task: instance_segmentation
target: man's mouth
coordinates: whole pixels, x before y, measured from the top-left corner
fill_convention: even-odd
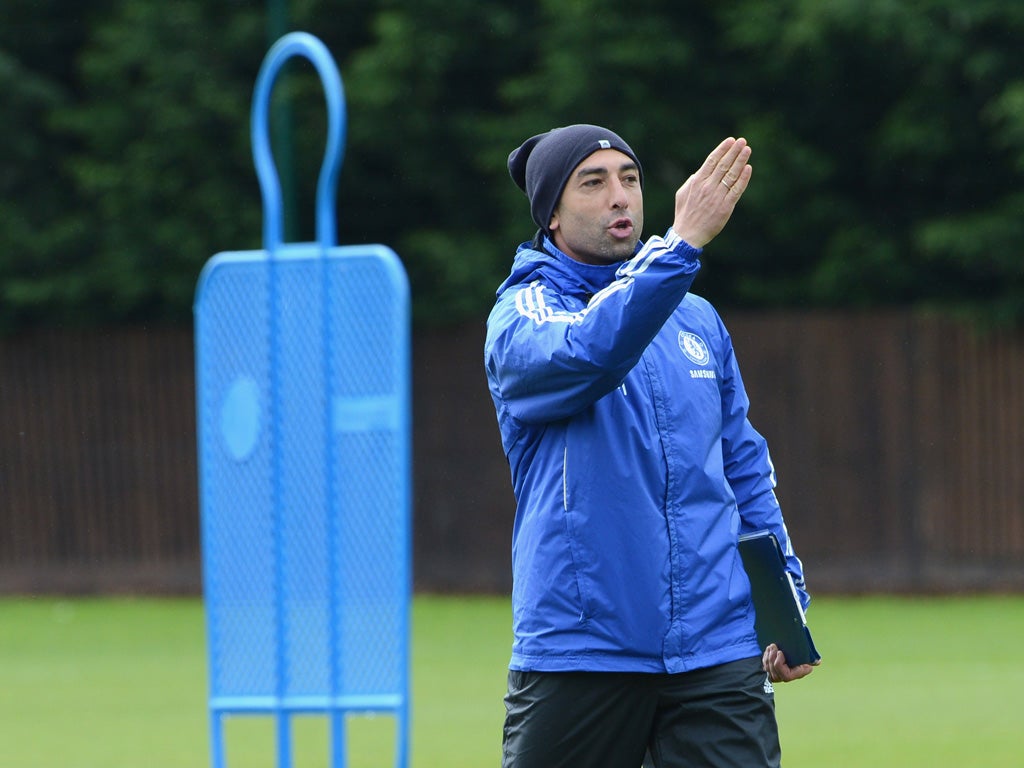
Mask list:
[[[615,237],[624,239],[629,237],[633,234],[634,227],[632,219],[627,217],[623,217],[612,222],[608,228],[609,232]]]

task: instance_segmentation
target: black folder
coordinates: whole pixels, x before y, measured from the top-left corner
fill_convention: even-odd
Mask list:
[[[761,650],[773,643],[782,650],[789,665],[813,664],[821,658],[814,645],[792,576],[786,569],[785,556],[775,535],[769,531],[759,531],[739,537],[739,551],[751,584],[755,615],[755,626]]]

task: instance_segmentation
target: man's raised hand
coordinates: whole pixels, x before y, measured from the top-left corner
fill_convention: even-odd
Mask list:
[[[722,141],[708,156],[702,165],[677,191],[675,197],[675,216],[672,228],[685,242],[694,247],[702,247],[712,240],[724,227],[731,216],[736,204],[748,186],[753,167],[749,164],[751,149],[744,138],[730,138]]]

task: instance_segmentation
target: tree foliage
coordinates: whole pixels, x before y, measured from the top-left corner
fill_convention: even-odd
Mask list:
[[[670,223],[673,192],[724,135],[745,135],[754,147],[754,180],[730,226],[708,249],[696,289],[721,304],[750,307],[925,306],[1004,324],[1024,324],[1024,6],[992,0],[800,0],[716,2],[712,0],[527,0],[514,4],[485,0],[294,0],[289,6],[291,25],[322,37],[339,62],[345,84],[349,131],[339,191],[338,230],[342,243],[385,242],[399,251],[410,273],[418,322],[451,322],[484,314],[519,242],[534,234],[525,201],[504,170],[507,153],[527,136],[570,122],[604,123],[625,136],[644,162],[647,232],[660,232]],[[259,247],[261,209],[249,147],[249,109],[254,77],[269,44],[265,7],[243,2],[84,0],[72,9],[57,0],[0,0],[0,85],[8,95],[6,120],[0,127],[0,329],[41,322],[187,322],[196,278],[205,260],[219,250]],[[278,160],[293,176],[298,239],[312,238],[311,203],[324,140],[322,93],[310,67],[290,64],[274,93],[274,106],[287,105],[294,150]]]

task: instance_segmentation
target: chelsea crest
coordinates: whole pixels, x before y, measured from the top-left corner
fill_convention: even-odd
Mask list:
[[[698,335],[685,331],[680,331],[678,335],[678,343],[681,350],[687,358],[695,364],[703,366],[710,362],[710,353],[707,345]]]

